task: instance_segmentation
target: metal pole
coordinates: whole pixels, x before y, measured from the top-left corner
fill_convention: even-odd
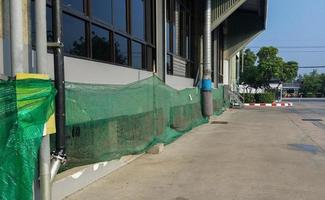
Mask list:
[[[10,0],[10,15],[11,35],[11,56],[12,72],[12,76],[14,76],[18,73],[22,73],[24,71],[23,64],[23,51],[24,47],[23,40],[23,26],[22,5],[22,1],[20,0]]]
[[[51,180],[53,180],[62,163],[65,162],[65,89],[64,66],[63,48],[62,41],[62,35],[61,12],[62,14],[61,5],[61,0],[52,0],[53,12],[52,11],[53,17],[52,15],[53,23],[53,33],[56,45],[54,48],[54,72],[55,86],[57,91],[56,100],[56,151],[52,155],[51,172],[56,172],[53,174],[51,174]]]
[[[51,163],[50,158],[50,139],[49,135],[47,135],[42,138],[42,142],[40,150],[39,167],[40,185],[40,189],[41,193],[40,195],[42,200],[50,200],[51,198],[51,194],[50,167]]]
[[[65,149],[65,131],[64,133],[65,125],[65,85],[64,70],[64,66],[63,47],[60,45],[54,49],[54,68],[55,82],[55,86],[57,90],[56,101],[56,125],[57,129],[56,138],[56,148],[57,152],[64,153]],[[62,43],[62,38],[61,15],[61,0],[52,0],[53,10],[53,26],[54,37],[57,43],[60,44]]]
[[[40,69],[46,69],[47,63],[47,47],[46,24],[46,0],[35,0],[35,14],[36,36],[36,66],[38,70],[38,73],[42,73],[46,74],[46,72]],[[50,139],[48,134],[42,138],[41,148],[40,149],[39,165],[40,187],[40,192],[41,190],[40,196],[42,200],[51,200],[51,193],[50,170],[50,163],[51,165],[50,156]]]
[[[204,57],[203,78],[201,87],[203,104],[203,115],[207,117],[209,117],[213,115],[213,107],[212,94],[211,89],[212,91],[211,70],[211,60],[212,53],[211,46],[212,42],[211,23],[211,0],[206,0],[206,7],[204,12],[205,18],[204,34],[203,51]]]

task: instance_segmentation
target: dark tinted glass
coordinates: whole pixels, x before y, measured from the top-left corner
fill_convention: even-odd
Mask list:
[[[127,65],[128,63],[128,39],[124,37],[119,35],[115,35],[114,39],[115,51],[115,62],[120,64]]]
[[[69,54],[74,55],[82,56],[86,56],[86,47],[85,26],[85,22],[77,18],[70,16],[66,14],[63,14],[63,30],[64,34],[63,35],[64,47],[64,51]]]
[[[167,55],[167,74],[172,75],[173,75],[173,60],[171,55]]]
[[[146,50],[146,70],[151,71],[153,71],[155,61],[154,54],[155,56],[154,52],[154,49],[150,47],[147,47]]]
[[[31,11],[31,37],[32,45],[35,46],[36,33],[35,30],[36,32],[35,28],[36,30],[35,23],[35,2],[33,1],[31,1],[31,9],[30,7]]]
[[[132,67],[138,69],[142,69],[143,65],[143,60],[142,45],[140,43],[134,42],[132,40]]]
[[[50,7],[46,7],[46,12],[47,30],[47,41],[52,42],[53,40],[52,22],[52,9]],[[31,1],[31,33],[32,45],[35,46],[36,44],[36,35],[35,18],[35,2],[33,1]]]
[[[93,58],[98,60],[109,61],[110,49],[109,31],[106,30],[96,26],[92,26],[92,52]]]
[[[82,12],[84,12],[84,9],[83,0],[63,0],[63,4],[68,7],[79,11]]]
[[[47,40],[51,42],[55,41],[54,40],[53,36],[52,21],[52,9],[50,7],[46,7],[46,11],[47,25]]]
[[[110,24],[112,23],[112,0],[91,0],[91,4],[92,14],[95,18],[99,19]]]
[[[144,0],[131,0],[131,25],[132,35],[142,39],[145,39],[145,32],[144,34],[145,26],[145,20],[144,9],[145,3],[144,5]]]
[[[125,31],[126,31],[126,1],[124,0],[113,0],[113,6],[114,22],[114,26],[119,29]]]

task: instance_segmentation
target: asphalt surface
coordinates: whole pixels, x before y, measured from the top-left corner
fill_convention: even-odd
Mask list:
[[[309,100],[305,101],[294,101],[295,107],[294,107],[288,111],[294,113],[300,116],[302,120],[308,121],[318,127],[324,130],[325,132],[325,100],[321,101],[312,101]]]
[[[70,200],[102,199],[117,200],[149,200],[153,199],[162,200],[256,200],[325,200],[325,130],[320,126],[325,124],[325,103],[295,103],[294,108],[256,108],[237,110],[229,110],[220,117],[213,118],[214,123],[204,125],[193,130],[165,148],[164,152],[158,155],[145,155],[126,166],[118,170],[69,197]],[[315,125],[311,119],[318,119],[319,125]]]

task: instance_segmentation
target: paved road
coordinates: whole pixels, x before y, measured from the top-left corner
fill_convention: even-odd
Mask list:
[[[325,200],[325,130],[309,121],[302,121],[303,118],[316,118],[325,120],[324,115],[325,103],[315,104],[302,104],[298,105],[294,108],[280,108],[229,110],[221,117],[212,119],[230,122],[226,124],[210,124],[199,127],[184,136],[172,144],[166,147],[164,152],[158,155],[145,155],[123,168],[89,186],[83,190],[69,197],[70,200],[100,199],[119,200],[149,200],[153,199],[162,200],[259,200]]]

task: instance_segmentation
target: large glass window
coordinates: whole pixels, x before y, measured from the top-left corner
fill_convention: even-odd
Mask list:
[[[117,34],[116,33],[114,37],[115,55],[115,62],[119,64],[128,65],[128,39],[124,37]]]
[[[46,7],[46,11],[47,25],[47,39],[49,42],[53,42],[54,40],[53,36],[52,21],[52,9],[50,7]]]
[[[155,0],[62,0],[62,16],[64,51],[65,55],[72,56],[84,57],[98,61],[109,62],[152,71],[155,65],[155,55],[156,51],[155,46]],[[48,41],[53,41],[52,20],[52,8],[51,1],[47,0],[47,31]],[[32,46],[35,47],[35,0],[31,0],[31,12],[32,24],[31,28],[32,42]]]
[[[68,7],[72,9],[77,10],[81,12],[84,12],[84,1],[82,0],[63,0],[63,4]]]
[[[146,70],[151,71],[157,71],[157,70],[153,68],[157,67],[155,65],[155,60],[154,49],[150,47],[147,47],[146,50]]]
[[[112,24],[112,0],[91,0],[91,10],[92,16],[107,23]]]
[[[175,0],[167,0],[166,4],[167,10],[166,15],[167,13],[166,40],[166,44],[168,53],[171,57],[175,56],[183,58],[183,59],[187,64],[183,66],[186,72],[186,76],[188,77],[192,76],[191,68],[192,64],[192,58],[190,53],[191,49],[191,1]],[[168,58],[167,64],[167,68],[169,68],[166,73],[173,74],[173,65],[173,59]]]
[[[214,76],[213,77],[213,81],[219,83],[223,83],[223,77],[224,59],[223,51],[224,53],[223,32],[223,27],[221,24],[213,33],[213,60],[214,58],[213,67],[213,72]]]
[[[64,14],[63,17],[63,30],[64,34],[63,38],[64,46],[64,51],[72,55],[82,56],[86,56],[87,53],[86,46],[85,23],[84,21],[66,14]]]
[[[127,29],[126,26],[127,28],[126,17],[127,19],[126,4],[126,0],[114,0],[113,5],[113,12],[114,26],[118,29],[124,31],[128,30]]]
[[[110,57],[110,36],[110,32],[104,29],[97,26],[92,26],[92,57],[97,60],[109,61]]]
[[[144,0],[131,0],[131,22],[132,20],[131,27],[132,35],[133,35],[139,38],[144,39],[145,37],[145,9]]]
[[[138,69],[142,69],[143,67],[143,48],[141,44],[141,43],[136,42],[132,41],[132,67]]]

